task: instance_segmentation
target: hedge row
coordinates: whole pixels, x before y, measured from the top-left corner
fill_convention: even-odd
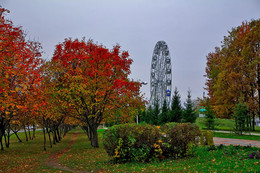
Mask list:
[[[138,162],[146,162],[157,159],[161,160],[167,157],[175,158],[188,156],[193,154],[193,148],[199,144],[200,138],[201,133],[198,126],[194,124],[186,123],[181,124],[173,123],[168,123],[161,127],[147,124],[128,124],[116,125],[106,130],[104,134],[104,147],[108,154],[108,155],[113,157],[114,161],[119,162],[129,162],[133,161]]]

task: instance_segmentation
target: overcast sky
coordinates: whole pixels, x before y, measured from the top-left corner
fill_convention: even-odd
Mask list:
[[[168,45],[172,61],[172,87],[177,87],[181,95],[183,102],[187,96],[187,90],[190,88],[192,92],[192,98],[202,97],[205,85],[205,78],[206,56],[209,52],[214,51],[215,46],[220,46],[224,36],[227,36],[232,27],[236,27],[241,25],[242,21],[260,18],[260,0],[0,0],[0,5],[12,12],[6,16],[17,25],[22,26],[28,36],[28,39],[39,41],[42,45],[44,51],[43,58],[51,59],[56,44],[64,41],[65,37],[78,38],[86,37],[104,45],[108,48],[111,48],[118,43],[121,45],[123,50],[129,51],[130,56],[134,61],[131,67],[132,73],[130,77],[136,80],[144,81],[148,81],[148,85],[142,87],[142,91],[149,100],[150,96],[150,74],[151,60],[154,47],[157,41],[164,40]]]

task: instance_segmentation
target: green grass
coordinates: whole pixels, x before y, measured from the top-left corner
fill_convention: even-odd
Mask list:
[[[216,118],[215,121],[215,130],[217,130],[232,131],[234,128],[235,124],[234,120],[230,119],[224,119]],[[195,123],[198,125],[200,129],[207,129],[206,125],[205,124],[205,120],[207,119],[203,118],[197,118]],[[256,126],[255,129],[257,131],[250,131],[253,133],[260,133],[260,127],[258,126]]]
[[[72,146],[71,150],[63,155],[60,159],[60,163],[65,166],[78,170],[98,172],[197,172],[220,172],[230,172],[231,170],[235,172],[260,172],[259,160],[245,159],[243,155],[249,155],[245,151],[234,150],[232,154],[225,154],[227,151],[221,150],[208,151],[207,147],[198,147],[194,157],[186,158],[175,160],[167,159],[160,162],[142,163],[134,163],[114,164],[109,157],[103,147],[102,139],[103,129],[99,129],[99,136],[100,148],[93,148],[90,146],[90,142],[87,138],[86,134],[81,129],[75,129],[79,131],[76,142]],[[45,160],[51,154],[65,148],[69,143],[75,130],[73,130],[67,134],[65,138],[58,144],[53,146],[53,148],[47,148],[47,151],[43,151],[43,137],[42,132],[38,131],[36,135],[36,139],[27,142],[19,143],[15,136],[12,136],[10,148],[0,151],[0,172],[59,172],[61,171],[45,166]],[[25,140],[24,134],[21,132],[20,137]],[[226,150],[231,150],[227,148]]]
[[[103,148],[102,140],[100,137],[100,148],[95,149],[91,147],[89,142],[86,136],[82,131],[78,135],[76,143],[73,145],[71,150],[60,158],[61,163],[77,170],[81,170],[93,172],[219,172],[221,169],[221,172],[230,172],[231,170],[235,172],[259,172],[260,168],[259,164],[257,160],[249,159],[243,159],[245,158],[238,159],[238,155],[243,155],[246,153],[241,151],[226,155],[224,150],[208,151],[207,147],[197,147],[196,153],[194,157],[175,160],[167,159],[160,162],[142,163],[134,163],[114,164]]]
[[[47,151],[43,151],[43,136],[42,131],[36,131],[36,137],[34,140],[30,140],[27,142],[25,141],[25,137],[24,133],[19,133],[19,137],[23,140],[23,143],[20,143],[17,138],[13,134],[11,137],[10,143],[10,147],[8,148],[4,148],[4,152],[0,150],[0,172],[54,172],[57,170],[52,168],[45,166],[45,161],[51,153],[56,152],[65,148],[66,148],[70,141],[72,137],[71,133],[65,136],[65,138],[59,143],[55,145],[53,145],[53,148],[49,148],[48,142],[47,145]]]
[[[242,135],[242,136],[234,134],[235,133],[226,133],[214,132],[214,137],[228,138],[237,139],[253,140],[255,140],[260,141],[260,136],[248,135]]]

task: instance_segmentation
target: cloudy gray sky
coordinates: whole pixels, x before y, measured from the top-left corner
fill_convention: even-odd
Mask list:
[[[129,51],[130,56],[134,61],[131,67],[132,72],[131,77],[136,80],[146,81],[150,82],[150,71],[152,52],[157,41],[164,40],[168,45],[171,54],[173,75],[173,88],[177,87],[184,101],[187,95],[187,90],[190,88],[192,92],[192,98],[202,97],[205,80],[203,76],[205,74],[206,56],[210,51],[214,51],[214,46],[220,46],[223,37],[228,35],[228,31],[233,27],[241,25],[242,21],[260,18],[260,0],[0,0],[0,4],[12,12],[6,17],[11,19],[15,25],[21,25],[27,34],[29,39],[41,42],[44,50],[43,58],[51,59],[55,45],[68,37],[92,39],[96,42],[101,43],[109,48],[118,43],[121,45],[123,50]],[[150,84],[142,87],[142,92],[145,93],[146,98],[150,98]]]

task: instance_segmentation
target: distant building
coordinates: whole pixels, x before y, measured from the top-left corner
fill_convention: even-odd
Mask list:
[[[202,106],[202,107],[199,111],[199,117],[205,117],[206,108],[205,110],[204,106]]]

